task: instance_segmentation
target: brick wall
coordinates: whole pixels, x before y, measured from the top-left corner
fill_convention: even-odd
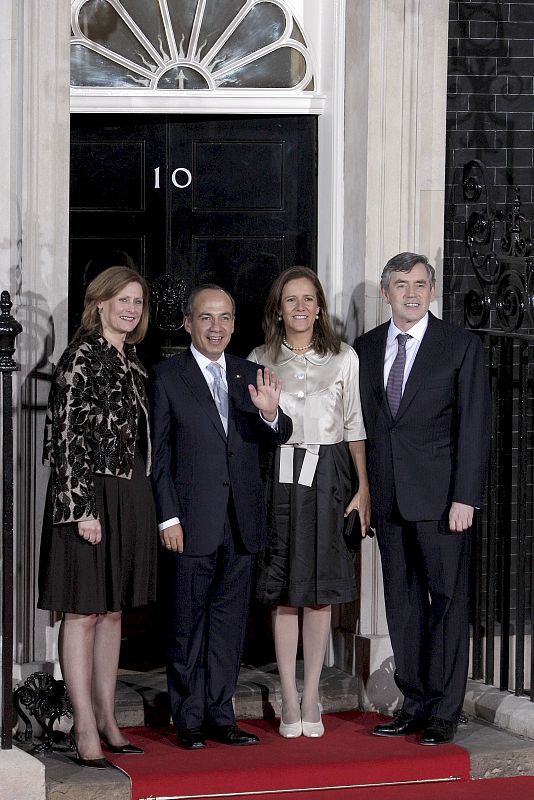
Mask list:
[[[465,228],[466,208],[462,195],[462,168],[471,159],[479,159],[485,163],[492,184],[497,208],[509,212],[513,198],[513,186],[519,186],[523,213],[528,221],[534,218],[534,2],[475,2],[452,0],[449,4],[449,50],[447,124],[444,289],[444,317],[460,323],[464,321],[463,300],[466,289],[478,286],[465,247]],[[502,223],[496,233],[505,232]],[[531,234],[529,223],[524,230]]]

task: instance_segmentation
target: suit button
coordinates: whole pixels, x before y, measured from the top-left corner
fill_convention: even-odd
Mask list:
[[[227,481],[224,481],[222,485],[224,486],[222,487],[229,487],[230,485],[231,484]]]

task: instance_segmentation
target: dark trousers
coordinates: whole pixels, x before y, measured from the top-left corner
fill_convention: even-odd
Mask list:
[[[404,695],[403,710],[415,716],[432,717],[457,722],[463,703],[468,670],[469,648],[469,576],[471,531],[451,532],[446,521],[407,522],[396,512],[390,520],[380,522],[376,529],[382,562],[387,621],[392,644],[399,684]]]
[[[176,729],[201,727],[206,724],[227,725],[235,723],[232,699],[237,685],[250,601],[252,577],[255,557],[245,552],[240,544],[234,524],[227,518],[224,534],[224,540],[215,552],[206,556],[190,556],[174,553],[174,610],[171,622],[167,676],[172,716]]]

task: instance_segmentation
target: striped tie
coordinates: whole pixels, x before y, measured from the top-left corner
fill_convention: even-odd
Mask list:
[[[408,334],[398,334],[397,337],[398,348],[397,353],[390,370],[387,381],[386,389],[386,393],[392,416],[395,417],[398,411],[401,401],[404,376],[404,371],[406,359],[406,341],[412,337]]]

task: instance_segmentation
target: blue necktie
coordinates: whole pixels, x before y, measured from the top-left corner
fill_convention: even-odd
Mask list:
[[[393,417],[397,414],[400,405],[402,394],[402,389],[404,378],[404,371],[406,360],[406,346],[407,340],[412,337],[408,334],[398,334],[397,337],[398,348],[397,353],[390,370],[387,381],[386,389],[386,393],[390,409]]]
[[[217,362],[213,362],[206,367],[213,377],[213,396],[226,433],[227,432],[228,422],[228,393],[222,382],[222,366]]]

